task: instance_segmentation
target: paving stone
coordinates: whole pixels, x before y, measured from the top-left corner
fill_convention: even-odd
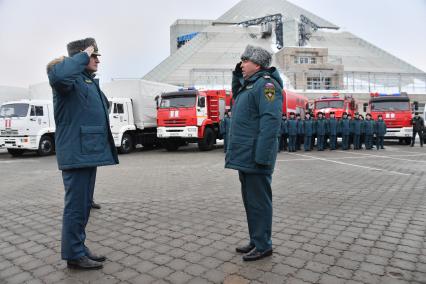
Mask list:
[[[63,187],[54,156],[38,159],[30,156],[2,164],[2,174],[9,175],[14,182],[5,181],[0,194],[0,278],[12,283],[104,283],[250,283],[345,283],[349,284],[372,283],[424,283],[426,276],[426,249],[424,245],[426,206],[426,197],[423,193],[426,178],[423,168],[410,161],[400,160],[395,164],[392,155],[397,155],[422,153],[420,148],[408,148],[391,143],[380,155],[392,158],[371,157],[365,152],[312,152],[302,160],[296,155],[280,152],[274,176],[274,219],[273,230],[274,256],[254,263],[245,263],[234,250],[236,246],[247,242],[247,224],[236,172],[223,169],[223,154],[220,146],[209,152],[198,152],[195,146],[184,147],[175,153],[167,153],[164,149],[144,150],[120,157],[122,163],[116,167],[103,167],[98,170],[96,198],[103,204],[102,210],[92,212],[87,229],[87,245],[93,250],[107,255],[108,259],[101,270],[86,272],[70,271],[60,257],[60,238],[63,203]],[[344,159],[346,155],[357,157],[351,163],[383,169],[380,173],[362,168],[332,163],[315,158]],[[12,159],[0,151],[0,162]],[[390,174],[386,171],[410,173],[410,176]],[[424,157],[411,155],[406,158],[421,161]],[[33,160],[37,162],[36,168],[31,165]],[[310,184],[315,179],[315,188]]]

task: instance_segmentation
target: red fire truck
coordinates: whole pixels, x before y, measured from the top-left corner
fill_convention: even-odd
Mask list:
[[[381,114],[387,127],[387,132],[385,138],[392,139],[399,139],[400,144],[401,143],[405,142],[407,145],[411,143],[412,131],[412,113],[410,100],[407,94],[403,92],[392,94],[376,93],[370,93],[370,99],[368,105],[367,112],[371,113],[373,119],[376,120],[379,114]]]
[[[290,112],[294,112],[295,114],[300,113],[303,118],[305,116],[304,115],[309,106],[307,97],[304,96],[284,89],[283,94],[283,113],[286,113],[288,117]]]
[[[213,149],[215,143],[217,138],[222,138],[219,132],[219,121],[223,118],[226,109],[229,109],[231,102],[231,92],[224,90],[198,90],[191,88],[186,89],[181,89],[176,92],[162,93],[157,112],[157,136],[168,151],[175,151],[181,146],[191,143],[197,143],[200,150],[204,151]]]
[[[314,100],[314,113],[316,117],[318,112],[322,112],[328,118],[330,112],[334,112],[336,118],[342,118],[343,111],[353,116],[358,110],[358,107],[353,97],[349,95],[342,96],[338,93],[333,93],[332,96],[324,96],[320,98]]]

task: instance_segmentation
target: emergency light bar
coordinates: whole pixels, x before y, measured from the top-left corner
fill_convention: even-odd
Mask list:
[[[180,88],[177,90],[182,91],[193,91],[197,89],[194,87],[189,87],[187,88]]]
[[[370,93],[370,97],[394,97],[407,96],[407,93],[404,92],[400,93],[395,93],[391,94],[381,93],[375,92],[377,93]]]

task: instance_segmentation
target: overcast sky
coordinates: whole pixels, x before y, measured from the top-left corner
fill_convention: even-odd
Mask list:
[[[0,0],[0,85],[17,86],[26,87],[30,84],[46,81],[45,67],[47,62],[60,55],[66,55],[66,42],[90,36],[95,37],[102,55],[100,69],[98,74],[102,81],[108,81],[112,78],[125,77],[129,78],[142,77],[169,55],[169,27],[178,18],[197,19],[217,19],[240,0],[157,0],[153,1],[137,0],[84,0],[65,1],[61,0]],[[426,71],[426,40],[424,27],[426,26],[426,0],[359,0],[353,1],[331,0],[291,0],[289,1],[308,10],[345,29],[421,69]]]

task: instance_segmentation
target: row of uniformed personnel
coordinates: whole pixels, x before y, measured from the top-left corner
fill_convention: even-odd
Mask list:
[[[342,136],[342,146],[343,150],[349,149],[350,140],[353,140],[354,149],[361,149],[361,137],[365,137],[365,141],[366,149],[372,149],[373,145],[373,137],[376,136],[376,147],[384,149],[383,142],[386,131],[386,126],[380,114],[376,122],[372,119],[370,114],[366,114],[366,120],[362,115],[358,115],[355,119],[351,119],[350,114],[344,113],[342,119],[336,119],[334,111],[330,113],[330,118],[326,119],[321,111],[317,114],[317,119],[313,119],[309,113],[306,113],[304,121],[300,118],[300,114],[296,114],[291,111],[289,120],[284,112],[281,124],[281,129],[280,150],[287,150],[287,144],[289,152],[295,152],[298,148],[300,151],[300,146],[302,139],[304,142],[304,150],[309,151],[313,148],[314,138],[317,137],[317,148],[320,152],[324,150],[324,146],[328,136],[330,144],[330,150],[336,150],[337,136]]]

